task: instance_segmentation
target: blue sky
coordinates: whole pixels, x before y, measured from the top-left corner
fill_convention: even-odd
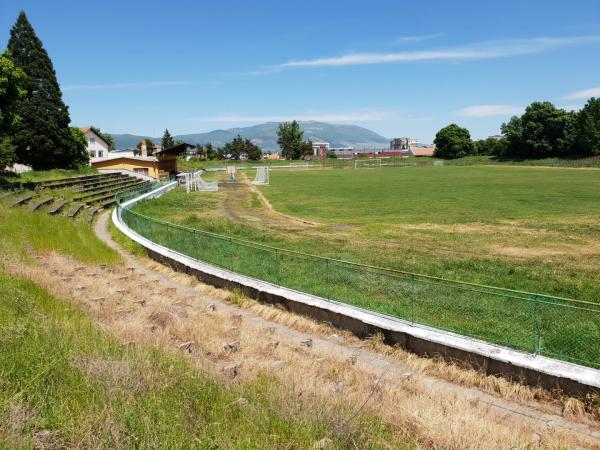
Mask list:
[[[438,129],[453,122],[467,127],[476,138],[498,133],[500,124],[534,100],[549,100],[562,107],[579,108],[590,95],[600,96],[600,4],[597,0],[443,1],[274,1],[78,1],[48,0],[26,1],[1,0],[0,5],[0,45],[5,46],[19,10],[24,9],[53,60],[74,125],[95,125],[106,131],[159,136],[166,127],[175,134],[250,125],[271,120],[311,119],[365,126],[388,137],[409,135],[430,143]]]

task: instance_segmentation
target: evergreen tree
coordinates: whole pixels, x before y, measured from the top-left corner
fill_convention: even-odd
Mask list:
[[[24,85],[25,95],[15,103],[15,113],[21,118],[13,135],[13,141],[19,161],[31,165],[34,169],[73,168],[88,161],[87,152],[74,141],[69,125],[70,119],[67,106],[62,102],[62,95],[51,60],[23,11],[21,12],[15,24],[11,30],[8,49],[16,65],[22,69],[26,76]]]
[[[173,138],[169,132],[166,128],[165,131],[163,135],[161,143],[162,147],[162,149],[167,149],[173,147],[175,144]]]

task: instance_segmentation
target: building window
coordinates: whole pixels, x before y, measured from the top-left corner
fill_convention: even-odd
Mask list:
[[[103,151],[98,151],[98,157],[102,158],[103,156]]]
[[[146,168],[134,168],[134,172],[144,175],[148,176],[148,169]]]
[[[94,137],[90,137],[89,139],[89,143],[92,144],[96,143],[95,142],[95,138]]]

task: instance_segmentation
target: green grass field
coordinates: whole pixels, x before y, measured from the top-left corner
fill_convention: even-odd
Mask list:
[[[551,222],[586,219],[593,215],[600,201],[600,170],[565,170],[549,168],[536,168],[475,166],[471,167],[457,167],[384,169],[378,170],[368,169],[345,171],[271,171],[271,185],[260,188],[277,210],[321,222],[352,225],[372,224],[383,225],[431,223],[444,224],[477,222],[484,223],[496,223],[525,220]]]
[[[137,212],[202,230],[283,249],[456,280],[598,302],[600,295],[597,277],[600,267],[599,226],[600,170],[473,166],[350,170],[272,171],[270,186],[260,187],[277,211],[319,223],[305,226],[264,210],[251,191],[233,190],[222,184],[222,192],[186,194],[179,190],[136,206]],[[600,343],[600,313],[529,302],[494,293],[462,289],[322,260],[215,238],[199,233],[191,235],[152,227],[150,237],[190,255],[262,279],[422,323],[515,347],[600,366],[600,346],[588,343]]]

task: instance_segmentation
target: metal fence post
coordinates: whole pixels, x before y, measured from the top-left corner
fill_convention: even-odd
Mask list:
[[[331,290],[330,274],[330,270],[329,259],[327,258],[325,259],[326,263],[326,284]],[[326,297],[327,299],[331,299],[332,297],[330,290],[326,290]]]
[[[533,336],[534,354],[539,354],[541,349],[540,340],[540,319],[539,302],[534,300],[533,329]]]

